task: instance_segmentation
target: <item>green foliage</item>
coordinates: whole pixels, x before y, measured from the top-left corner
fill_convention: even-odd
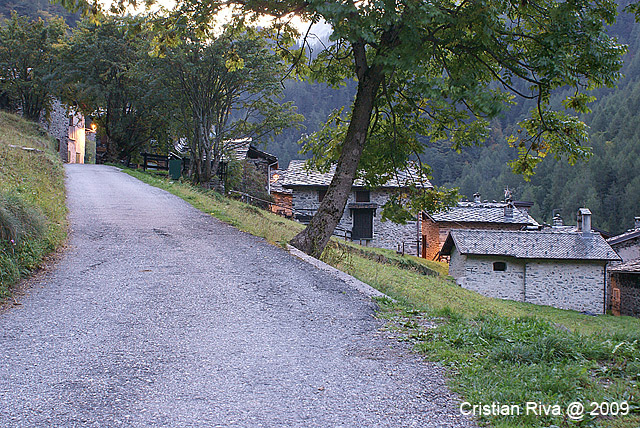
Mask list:
[[[423,212],[434,213],[443,211],[457,204],[460,198],[460,196],[457,189],[449,189],[442,187],[435,187],[431,189],[427,189],[412,187],[401,193],[392,195],[384,205],[381,213],[383,221],[390,220],[396,223],[405,224],[409,221],[414,221],[417,215]]]
[[[292,103],[280,103],[278,99],[282,90],[280,82],[284,67],[278,56],[268,49],[268,42],[260,31],[248,29],[241,31],[237,28],[226,27],[223,33],[213,38],[200,38],[195,30],[181,41],[164,49],[163,53],[149,62],[149,73],[156,73],[153,83],[156,92],[165,91],[168,102],[165,107],[174,121],[173,133],[187,141],[192,165],[192,179],[196,182],[207,182],[223,155],[244,144],[251,139],[255,145],[270,138],[301,120]]]
[[[46,228],[46,219],[42,213],[36,208],[27,204],[24,200],[17,195],[0,193],[0,242],[9,243],[13,246],[22,244],[25,240],[41,238]]]
[[[167,117],[163,113],[164,98],[151,90],[150,82],[155,74],[146,74],[146,64],[150,43],[143,34],[129,31],[130,27],[140,23],[139,19],[129,18],[105,17],[98,24],[85,19],[73,31],[67,48],[64,52],[56,72],[59,92],[68,103],[77,103],[84,114],[92,118],[98,126],[98,133],[107,136],[109,143],[108,157],[112,160],[128,160],[142,149],[164,151],[169,141]]]
[[[267,193],[266,187],[267,188],[266,174],[257,170],[255,165],[248,161],[238,162],[241,167],[241,171],[240,178],[234,186],[229,186],[228,189],[239,191],[264,200],[272,200],[271,196]]]
[[[435,328],[411,334],[417,348],[432,358],[442,362],[457,374],[451,384],[471,403],[486,403],[517,404],[524,407],[524,402],[539,402],[547,405],[558,404],[565,410],[570,402],[579,401],[587,407],[590,402],[628,401],[632,412],[630,416],[619,416],[620,423],[637,421],[632,411],[638,403],[640,391],[634,381],[640,349],[636,340],[637,332],[612,335],[589,335],[574,333],[558,328],[557,324],[532,317],[509,317],[498,315],[488,315],[466,319],[454,316]],[[497,426],[503,423],[513,426],[543,427],[553,425],[565,426],[564,416],[523,414],[516,416],[483,416],[483,420]],[[587,416],[585,422],[591,426],[607,426],[612,420],[596,420]]]
[[[8,97],[13,99],[21,107],[24,117],[37,121],[43,111],[48,112],[51,92],[50,76],[56,66],[59,53],[64,43],[64,36],[67,27],[61,18],[53,18],[46,22],[40,19],[34,20],[13,13],[10,19],[4,21],[0,26],[0,92],[4,92]]]

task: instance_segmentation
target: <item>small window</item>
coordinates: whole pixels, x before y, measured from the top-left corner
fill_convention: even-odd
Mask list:
[[[496,271],[506,271],[506,263],[504,262],[494,262],[493,265],[493,270]]]
[[[326,188],[318,191],[318,201],[321,202],[322,202],[327,192]]]
[[[356,191],[355,194],[355,198],[356,202],[370,202],[370,191]]]

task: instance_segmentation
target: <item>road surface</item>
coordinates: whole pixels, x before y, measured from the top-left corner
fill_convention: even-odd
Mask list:
[[[241,232],[197,210],[179,198],[145,184],[110,166],[66,165],[71,232],[69,246],[55,266],[37,277],[19,305],[0,311],[0,427],[454,427],[474,425],[459,414],[458,403],[444,385],[441,368],[423,361],[384,336],[372,301],[331,276],[256,237]]]

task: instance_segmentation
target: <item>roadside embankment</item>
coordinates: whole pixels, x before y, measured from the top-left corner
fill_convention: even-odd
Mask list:
[[[53,149],[55,143],[38,125],[6,112],[0,112],[0,299],[10,295],[11,286],[40,266],[45,256],[52,252],[63,243],[66,237],[66,217],[67,211],[65,203],[64,174],[62,163]]]

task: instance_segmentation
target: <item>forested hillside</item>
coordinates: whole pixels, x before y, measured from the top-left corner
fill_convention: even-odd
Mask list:
[[[299,111],[305,118],[302,129],[292,128],[277,136],[273,142],[268,142],[267,150],[278,156],[281,168],[286,168],[291,159],[302,159],[308,156],[299,153],[300,149],[299,140],[306,134],[311,134],[319,129],[325,122],[330,113],[335,109],[350,105],[354,98],[356,90],[356,83],[352,81],[346,82],[345,86],[335,89],[329,87],[323,84],[312,84],[304,81],[288,80],[285,84],[284,97],[285,101],[293,101]]]
[[[80,19],[80,15],[71,13],[66,10],[61,6],[57,4],[53,4],[48,0],[0,0],[0,21],[11,16],[12,11],[16,11],[19,15],[23,15],[35,18],[40,18],[46,20],[54,16],[59,16],[63,17],[69,26],[75,26],[76,22]]]
[[[469,197],[478,190],[486,199],[500,199],[506,186],[512,189],[516,198],[535,202],[532,214],[542,221],[550,221],[555,210],[559,210],[566,223],[575,224],[575,212],[581,205],[590,208],[594,215],[594,226],[616,233],[621,232],[633,226],[633,217],[640,214],[640,177],[637,173],[640,162],[640,126],[639,117],[640,97],[640,61],[637,55],[640,44],[640,25],[636,24],[632,15],[621,13],[616,24],[611,31],[620,41],[629,45],[629,51],[625,58],[624,75],[617,88],[600,90],[595,94],[598,99],[592,106],[592,112],[582,118],[590,127],[590,144],[593,148],[593,157],[587,162],[570,166],[565,160],[547,159],[538,167],[536,175],[528,182],[511,172],[506,162],[515,156],[515,151],[506,147],[505,138],[513,132],[515,124],[527,109],[520,105],[493,123],[492,138],[480,147],[470,149],[460,155],[441,147],[429,148],[426,153],[426,159],[432,164],[435,184],[460,187],[461,193]]]
[[[528,182],[511,172],[506,162],[516,157],[515,150],[509,147],[505,139],[516,130],[516,124],[531,107],[524,104],[517,105],[492,122],[492,134],[486,142],[458,153],[452,151],[446,143],[427,144],[423,160],[432,167],[434,184],[460,188],[462,194],[469,198],[478,191],[486,200],[501,200],[507,185],[516,199],[535,201],[532,213],[539,220],[549,222],[557,209],[568,224],[574,224],[576,209],[584,205],[592,210],[596,227],[615,233],[621,232],[633,225],[633,217],[640,214],[640,176],[637,172],[640,166],[640,59],[637,54],[640,47],[640,24],[635,23],[632,15],[621,13],[617,22],[610,32],[629,46],[623,70],[625,76],[616,88],[596,91],[598,100],[591,105],[593,112],[582,118],[591,128],[590,132],[593,155],[589,162],[570,165],[564,160],[546,159],[537,169],[536,175]],[[306,117],[305,130],[288,132],[276,138],[276,142],[269,144],[268,150],[279,156],[284,168],[292,157],[302,158],[295,153],[301,148],[296,142],[302,133],[313,133],[333,109],[350,104],[356,88],[351,84],[335,91],[322,86],[290,81],[286,85],[285,96],[297,105],[300,112]]]

